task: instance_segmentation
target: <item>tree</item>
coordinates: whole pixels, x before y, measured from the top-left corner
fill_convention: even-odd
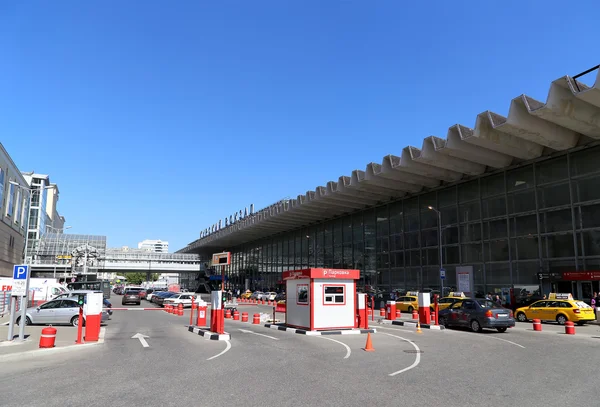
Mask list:
[[[127,279],[127,282],[130,284],[138,285],[145,281],[147,281],[147,273],[143,272],[135,272],[133,273],[129,273],[126,275]],[[151,281],[157,281],[159,277],[159,273],[152,273],[150,276]]]

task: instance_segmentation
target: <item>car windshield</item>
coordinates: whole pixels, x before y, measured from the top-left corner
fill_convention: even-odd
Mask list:
[[[486,309],[491,308],[500,308],[497,304],[492,301],[488,300],[478,300],[477,302],[481,307]]]

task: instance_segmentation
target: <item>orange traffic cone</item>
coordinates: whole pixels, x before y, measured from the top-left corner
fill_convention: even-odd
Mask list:
[[[368,333],[366,344],[364,350],[368,352],[370,352],[375,351],[375,350],[372,345],[371,336],[370,338],[370,333]]]
[[[422,332],[420,324],[420,320],[418,320],[417,324],[417,328],[416,333],[417,333],[421,334]]]

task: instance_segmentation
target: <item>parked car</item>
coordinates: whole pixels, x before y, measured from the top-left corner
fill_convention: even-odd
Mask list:
[[[59,299],[49,301],[39,306],[27,308],[25,324],[27,325],[38,324],[44,325],[49,324],[69,324],[77,327],[79,323],[79,306],[77,301],[73,299]],[[109,316],[106,311],[102,311],[101,316],[101,322],[105,322]],[[15,323],[20,324],[21,319],[20,314],[16,319]],[[85,325],[85,316],[83,322]]]
[[[495,329],[499,332],[505,332],[507,328],[515,326],[515,321],[512,310],[500,306],[490,300],[466,298],[461,301],[457,301],[445,309],[439,312],[439,322],[446,327],[454,326],[459,327],[468,327],[475,332],[481,332],[483,328]]]
[[[183,307],[186,308],[191,307],[192,303],[192,299],[193,297],[196,304],[198,302],[198,298],[195,294],[191,293],[174,293],[174,295],[164,298],[163,305],[173,305],[178,306],[179,304],[183,304]]]
[[[257,300],[261,300],[263,295],[263,292],[261,291],[256,291],[254,292],[253,292],[250,298],[253,299]]]
[[[158,294],[153,297],[153,302],[160,306],[164,306],[164,301],[165,299],[177,294],[177,293],[166,291],[168,292],[162,292]]]
[[[126,290],[122,299],[122,305],[125,305],[129,303],[133,303],[137,305],[141,305],[141,301],[140,290],[136,290],[130,289],[131,290]]]
[[[262,299],[263,299],[267,301],[271,301],[276,299],[277,293],[275,292],[264,292],[263,295]]]

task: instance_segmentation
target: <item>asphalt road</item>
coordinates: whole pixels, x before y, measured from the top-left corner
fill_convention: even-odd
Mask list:
[[[226,328],[232,335],[232,342],[210,341],[188,332],[184,326],[189,322],[189,310],[183,318],[160,311],[116,311],[106,327],[105,344],[70,353],[62,353],[0,365],[0,388],[5,389],[0,396],[1,406],[76,406],[145,405],[160,406],[246,404],[326,406],[374,406],[410,403],[415,404],[452,406],[479,405],[524,405],[533,406],[596,405],[597,367],[600,360],[600,327],[577,327],[578,335],[566,336],[563,328],[545,325],[542,333],[530,331],[530,325],[521,324],[503,334],[492,331],[480,334],[457,330],[434,331],[426,329],[419,335],[413,329],[374,324],[378,331],[373,337],[374,352],[364,352],[365,335],[310,337],[234,321],[226,321]],[[146,335],[147,348],[137,339],[130,338],[138,333]],[[260,308],[243,307],[251,313]]]

